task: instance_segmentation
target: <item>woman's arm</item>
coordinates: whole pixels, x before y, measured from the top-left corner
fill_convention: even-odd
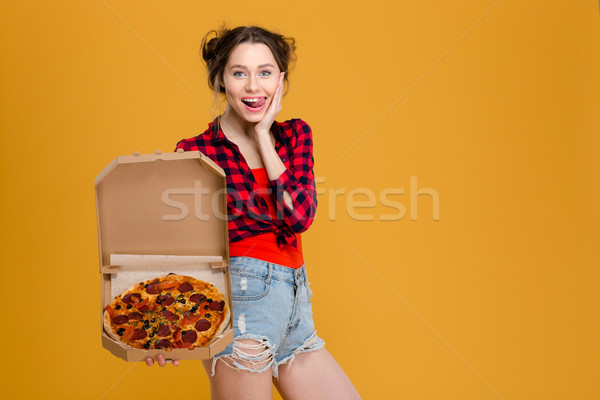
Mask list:
[[[316,189],[313,170],[314,163],[313,154],[312,132],[309,126],[301,120],[294,120],[291,127],[296,138],[291,161],[294,166],[294,173],[290,172],[284,165],[271,142],[269,131],[277,115],[281,110],[281,104],[283,93],[283,83],[284,73],[280,73],[279,84],[275,95],[264,117],[255,127],[255,136],[268,178],[276,196],[277,214],[278,219],[285,219],[295,233],[300,233],[306,230],[311,224],[315,216],[317,203],[316,196]]]
[[[276,181],[287,169],[281,160],[271,142],[269,136],[262,136],[257,137],[257,139],[259,148],[269,181]],[[292,211],[294,208],[292,198],[289,192],[286,189],[283,194],[283,198],[287,207]]]
[[[300,233],[308,229],[315,217],[317,204],[315,179],[313,169],[314,165],[312,132],[309,126],[302,120],[294,120],[291,125],[296,138],[291,157],[291,164],[295,167],[293,172],[287,169],[270,143],[263,143],[260,148],[265,147],[263,160],[271,186],[276,197],[278,219],[284,219],[295,233]]]

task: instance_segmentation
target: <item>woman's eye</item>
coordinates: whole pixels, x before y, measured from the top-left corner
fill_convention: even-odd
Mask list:
[[[271,72],[269,71],[263,71],[258,75],[263,77],[270,76],[271,74]]]
[[[245,76],[244,72],[238,71],[237,71],[232,74],[235,77],[241,78]]]

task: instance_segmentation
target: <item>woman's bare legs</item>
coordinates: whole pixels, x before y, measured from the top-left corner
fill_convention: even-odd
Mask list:
[[[299,353],[291,364],[287,363],[279,366],[279,378],[273,381],[284,400],[337,399],[349,400],[362,399],[346,374],[333,357],[324,347],[315,351]]]
[[[212,360],[204,360],[203,364],[210,382],[212,400],[247,399],[267,400],[272,398],[272,384],[274,383],[282,397],[286,400],[333,399],[353,400],[362,399],[343,370],[327,350],[323,348],[315,351],[301,353],[297,355],[291,364],[287,363],[279,366],[279,379],[272,379],[272,373],[270,368],[260,373],[234,369],[224,364],[223,360],[216,361],[215,370],[215,375],[211,377]],[[260,369],[266,365],[255,365],[255,369]],[[244,361],[236,360],[243,365]]]
[[[203,364],[210,382],[211,400],[268,400],[272,399],[272,369],[268,368],[262,372],[254,372],[235,369],[228,365],[232,365],[232,361],[226,358],[217,360],[215,367],[215,375],[211,377],[212,371],[212,359],[208,360],[203,360]],[[234,358],[236,362],[248,368],[256,370],[261,370],[269,364],[271,357],[265,357],[265,360],[253,365],[245,361],[238,358]],[[261,353],[262,349],[249,349],[245,348],[244,352],[249,355],[257,355]],[[257,342],[251,339],[241,339],[240,342],[255,346]]]

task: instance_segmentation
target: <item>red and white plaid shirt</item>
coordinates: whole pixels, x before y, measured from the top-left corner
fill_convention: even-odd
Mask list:
[[[298,118],[279,123],[275,121],[271,127],[275,140],[275,149],[287,169],[278,178],[269,182],[270,188],[269,193],[275,194],[275,202],[277,209],[277,219],[271,219],[266,201],[259,194],[257,182],[251,170],[235,144],[227,139],[220,128],[218,116],[203,134],[177,143],[176,149],[187,151],[199,151],[210,158],[225,171],[227,186],[227,204],[229,239],[230,243],[258,234],[272,231],[276,234],[278,247],[286,243],[297,248],[297,242],[294,232],[300,233],[308,229],[314,219],[317,205],[316,190],[313,170],[314,166],[312,132],[308,124]],[[290,192],[293,204],[293,212],[283,203],[283,190]]]

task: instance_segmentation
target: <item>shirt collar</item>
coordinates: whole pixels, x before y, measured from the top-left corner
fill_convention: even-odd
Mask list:
[[[221,142],[229,142],[229,141],[224,134],[220,128],[220,116],[217,116],[213,121],[209,123],[209,127],[210,137],[213,144],[214,145]],[[271,130],[273,133],[276,143],[282,143],[281,139],[282,139],[279,123],[274,120]]]

